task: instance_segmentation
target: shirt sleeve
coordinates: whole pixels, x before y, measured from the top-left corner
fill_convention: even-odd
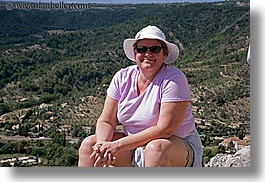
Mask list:
[[[120,84],[121,74],[121,70],[119,71],[114,75],[110,84],[107,90],[107,95],[116,100],[119,100],[121,96],[120,90],[120,86],[119,82]]]
[[[191,97],[190,90],[187,79],[184,73],[180,71],[176,74],[174,74],[170,75],[167,79],[165,79],[164,85],[162,89],[162,95],[161,102],[167,102],[186,101],[191,101]]]

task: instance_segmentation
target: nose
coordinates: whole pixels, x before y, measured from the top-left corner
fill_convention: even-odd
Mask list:
[[[149,51],[147,51],[144,55],[143,59],[150,60],[154,60],[155,58],[153,54],[154,53],[152,53]]]
[[[150,52],[149,48],[145,54],[146,55],[153,55],[152,52]]]

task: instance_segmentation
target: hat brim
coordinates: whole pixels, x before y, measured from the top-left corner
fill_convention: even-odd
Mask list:
[[[174,62],[175,62],[179,55],[179,50],[176,44],[171,43],[159,38],[154,38],[162,41],[166,44],[166,45],[168,49],[168,55],[164,61],[165,64],[170,64]],[[129,59],[135,62],[135,55],[133,46],[137,40],[142,40],[140,39],[125,39],[123,43],[123,47],[125,54],[127,57]],[[149,38],[145,36],[144,40]],[[149,39],[154,39],[153,35],[152,34],[152,38]]]

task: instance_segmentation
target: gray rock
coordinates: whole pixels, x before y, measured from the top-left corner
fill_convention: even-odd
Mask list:
[[[207,167],[250,167],[250,146],[247,146],[239,150],[234,154],[233,155],[229,154],[218,154],[214,157],[210,159],[210,161],[204,166]]]

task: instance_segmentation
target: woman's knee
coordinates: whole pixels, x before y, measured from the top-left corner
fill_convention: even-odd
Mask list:
[[[92,135],[87,137],[81,142],[81,144],[79,148],[79,153],[80,155],[85,154],[92,153],[92,146],[94,146],[95,142],[95,137],[96,136]]]
[[[159,139],[152,141],[151,142],[147,144],[145,152],[145,159],[146,157],[145,163],[151,166],[177,166],[182,167],[191,165],[193,160],[192,152],[193,152],[191,148],[187,143],[186,141],[180,138],[176,137],[172,137],[167,140],[168,139]]]
[[[160,141],[158,140],[155,140],[151,141],[146,145],[145,150],[146,151],[151,153],[154,152],[161,152],[162,150],[162,145]]]
[[[149,166],[164,166],[168,165],[168,161],[166,153],[166,147],[161,140],[153,140],[146,145],[145,150],[145,164]]]

